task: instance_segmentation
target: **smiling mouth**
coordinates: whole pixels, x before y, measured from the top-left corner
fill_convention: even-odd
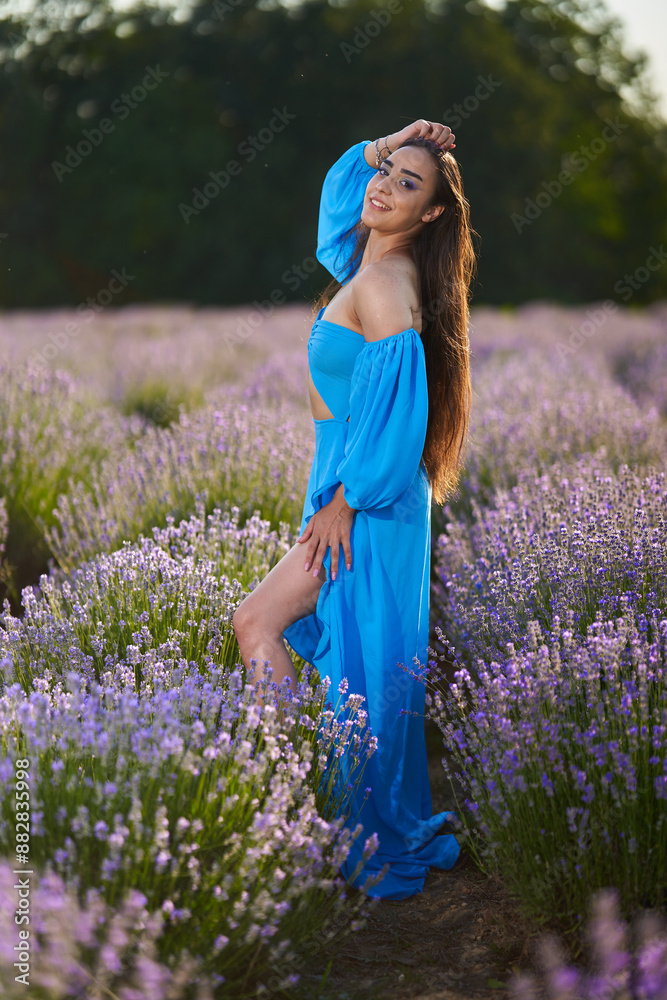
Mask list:
[[[372,197],[369,200],[371,205],[375,208],[381,210],[386,211],[391,209],[383,203]]]

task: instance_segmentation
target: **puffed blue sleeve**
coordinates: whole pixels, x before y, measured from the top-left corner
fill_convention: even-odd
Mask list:
[[[343,239],[344,233],[360,220],[366,185],[376,169],[367,165],[363,150],[370,140],[364,140],[349,148],[330,168],[324,180],[320,202],[316,257],[338,281],[343,281],[354,245],[350,239]]]
[[[395,502],[411,484],[419,468],[426,437],[428,414],[428,396],[425,357],[421,337],[411,328],[398,334],[366,343],[357,356],[351,382],[349,427],[344,456],[335,470],[347,503],[357,510],[383,507]]]

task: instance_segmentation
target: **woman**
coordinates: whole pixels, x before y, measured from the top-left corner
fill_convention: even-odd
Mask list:
[[[467,434],[470,394],[467,324],[469,287],[475,261],[466,199],[452,150],[455,137],[445,125],[419,120],[385,139],[355,144],[328,171],[321,195],[317,256],[337,280],[326,290],[308,342],[310,398],[315,428],[316,445],[298,541],[236,610],[234,624],[243,662],[270,660],[274,680],[297,679],[285,642],[332,681],[332,692],[345,677],[350,691],[363,695],[378,748],[366,764],[371,796],[356,803],[365,834],[356,840],[342,873],[349,877],[360,858],[365,837],[377,831],[380,847],[354,881],[358,885],[388,862],[389,870],[372,894],[398,900],[422,890],[429,865],[450,869],[459,854],[455,836],[438,833],[449,814],[432,815],[423,722],[425,686],[398,665],[426,664],[429,631],[430,501],[443,502],[456,486]],[[326,305],[334,285],[340,289]]]

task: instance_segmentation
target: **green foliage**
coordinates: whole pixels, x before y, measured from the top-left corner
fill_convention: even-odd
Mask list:
[[[180,407],[193,408],[202,405],[204,401],[202,393],[196,390],[175,392],[166,380],[146,379],[145,381],[128,386],[121,403],[123,412],[127,415],[138,414],[150,425],[166,427],[178,422]]]

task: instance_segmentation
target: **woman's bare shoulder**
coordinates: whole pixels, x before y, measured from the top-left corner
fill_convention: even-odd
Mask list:
[[[416,310],[419,299],[415,286],[416,280],[416,267],[413,261],[397,256],[392,258],[386,257],[379,261],[367,265],[356,275],[354,283],[354,307],[361,324],[366,341],[382,339],[404,331],[413,326],[413,314]]]

